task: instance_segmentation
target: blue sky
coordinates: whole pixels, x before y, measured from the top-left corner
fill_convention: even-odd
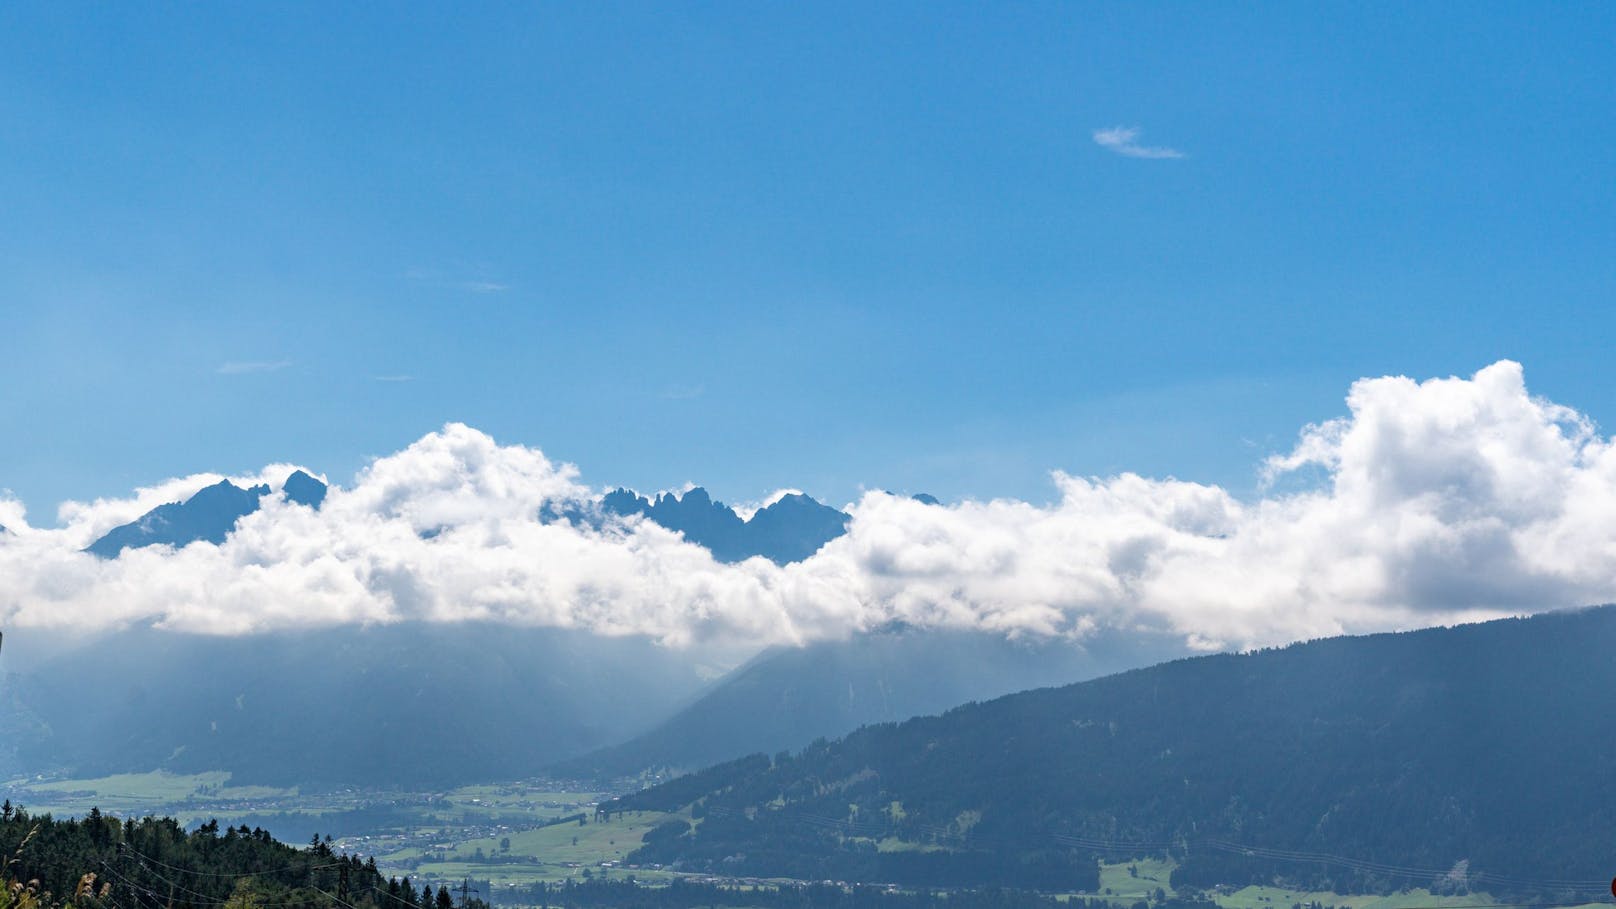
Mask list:
[[[1532,391],[1616,423],[1610,350],[1616,338],[1616,7],[1596,4],[1531,5],[870,5],[78,6],[0,7],[0,478],[44,520],[59,499],[114,494],[173,475],[297,460],[345,481],[362,464],[454,419],[580,465],[588,482],[654,489],[695,481],[742,501],[788,485],[843,502],[864,486],[960,496],[1049,498],[1048,469],[1103,475],[1126,469],[1250,488],[1261,456],[1287,448],[1303,423],[1340,415],[1346,387],[1359,376],[1467,374],[1505,356],[1524,362]],[[1182,158],[1133,158],[1094,142],[1094,131],[1122,125]]]

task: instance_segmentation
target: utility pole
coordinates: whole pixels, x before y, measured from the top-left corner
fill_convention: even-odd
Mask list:
[[[469,887],[469,877],[463,879],[462,885],[458,890],[460,897],[460,909],[466,909],[468,902],[468,894],[474,892],[479,893],[480,897],[480,889]]]

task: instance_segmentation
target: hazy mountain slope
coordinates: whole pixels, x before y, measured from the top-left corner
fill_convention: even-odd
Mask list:
[[[222,543],[240,518],[257,510],[262,497],[271,493],[271,487],[262,484],[245,489],[225,480],[197,492],[183,502],[165,504],[150,511],[135,521],[116,527],[92,543],[85,550],[103,558],[116,558],[124,549],[163,544],[179,547],[195,542]],[[300,470],[290,475],[283,485],[283,494],[290,500],[318,509],[326,494],[326,485]]]
[[[234,638],[137,631],[111,635],[7,679],[0,728],[36,730],[18,743],[14,761],[26,769],[67,768],[80,775],[163,768],[178,771],[230,769],[241,782],[430,785],[532,776],[548,764],[636,734],[686,701],[703,685],[687,655],[639,639],[598,637],[578,632],[497,626],[412,624],[377,628],[346,628]]]
[[[1174,881],[1199,885],[1273,880],[1384,890],[1415,884],[1463,886],[1466,879],[1437,880],[1449,868],[1516,878],[1478,882],[1491,890],[1545,888],[1520,881],[1608,879],[1611,843],[1616,830],[1616,608],[1604,608],[1403,634],[1323,640],[1276,650],[1184,660],[1067,687],[1023,693],[896,725],[873,727],[782,761],[744,760],[623,799],[625,807],[701,802],[707,818],[693,835],[664,837],[636,858],[700,867],[737,854],[744,873],[854,873],[861,867],[860,844],[894,836],[975,854],[1004,856],[1065,846],[1057,836],[1170,844],[1183,863]],[[1251,846],[1319,853],[1439,872],[1421,876],[1256,855],[1236,856],[1208,845],[1218,837]],[[1082,866],[1085,848],[1071,846],[1069,861]]]
[[[802,494],[787,495],[743,520],[731,507],[712,499],[705,490],[697,486],[681,496],[665,493],[652,500],[621,488],[608,493],[601,501],[601,511],[621,517],[641,515],[670,530],[680,531],[687,540],[706,547],[719,562],[735,562],[759,555],[781,564],[804,560],[830,540],[844,534],[850,516]]]
[[[1171,641],[1109,636],[1077,645],[1067,641],[1012,641],[995,634],[896,629],[798,648],[773,648],[734,672],[691,705],[643,736],[564,764],[559,770],[570,775],[612,777],[650,769],[693,769],[740,754],[800,748],[816,738],[843,735],[863,725],[898,720],[1020,690],[1069,683],[1179,655],[1183,652]]]

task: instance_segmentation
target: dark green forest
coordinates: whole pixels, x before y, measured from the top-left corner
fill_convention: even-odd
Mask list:
[[[82,819],[57,820],[48,815],[33,816],[8,802],[0,807],[0,856],[4,856],[4,909],[69,906],[85,909],[261,909],[453,909],[457,904],[446,890],[415,889],[408,880],[384,879],[372,861],[333,852],[327,841],[317,838],[302,850],[276,841],[262,829],[205,824],[188,833],[171,818],[120,819],[94,811]]]
[[[1616,824],[1616,607],[1598,608],[1451,628],[1318,641],[1259,652],[1187,659],[1062,688],[1027,692],[902,723],[868,727],[837,742],[820,741],[797,753],[744,758],[622,798],[616,809],[691,807],[703,824],[657,831],[629,861],[744,874],[982,886],[1006,884],[1044,889],[1087,889],[1095,860],[1166,854],[1180,863],[1172,882],[1181,888],[1273,882],[1343,892],[1390,892],[1409,887],[1570,897],[1607,886]],[[883,839],[936,849],[932,852],[876,852]]]

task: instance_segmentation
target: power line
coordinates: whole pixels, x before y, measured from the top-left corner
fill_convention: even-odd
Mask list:
[[[119,852],[127,852],[146,862],[166,868],[173,871],[208,877],[228,877],[241,878],[283,873],[290,871],[314,870],[332,867],[342,864],[341,860],[318,865],[309,865],[295,864],[273,869],[239,873],[211,872],[184,868],[165,863],[145,855],[134,849],[126,843],[118,843]]]
[[[177,891],[186,895],[182,901],[189,905],[221,906],[230,902],[230,897],[220,898],[188,888],[154,870],[144,862],[129,855],[116,856],[133,862],[136,867]],[[172,893],[167,897],[158,894],[149,887],[122,874],[103,860],[102,867],[129,887],[138,896],[142,893],[158,903],[157,909],[161,909],[174,901]],[[258,903],[266,909],[307,905],[307,900],[289,896],[284,899]],[[213,877],[234,877],[236,881],[249,880],[261,876],[262,872],[235,874],[208,874]],[[336,862],[310,867],[310,869],[331,867],[342,862]],[[141,854],[131,849],[129,853],[136,857]],[[311,884],[310,889],[325,893]],[[300,868],[303,866],[289,866],[293,868]],[[189,869],[176,869],[184,872]]]
[[[381,896],[384,896],[404,906],[410,907],[410,909],[422,909],[421,904],[406,900],[388,891],[382,889],[372,884],[371,890]]]

